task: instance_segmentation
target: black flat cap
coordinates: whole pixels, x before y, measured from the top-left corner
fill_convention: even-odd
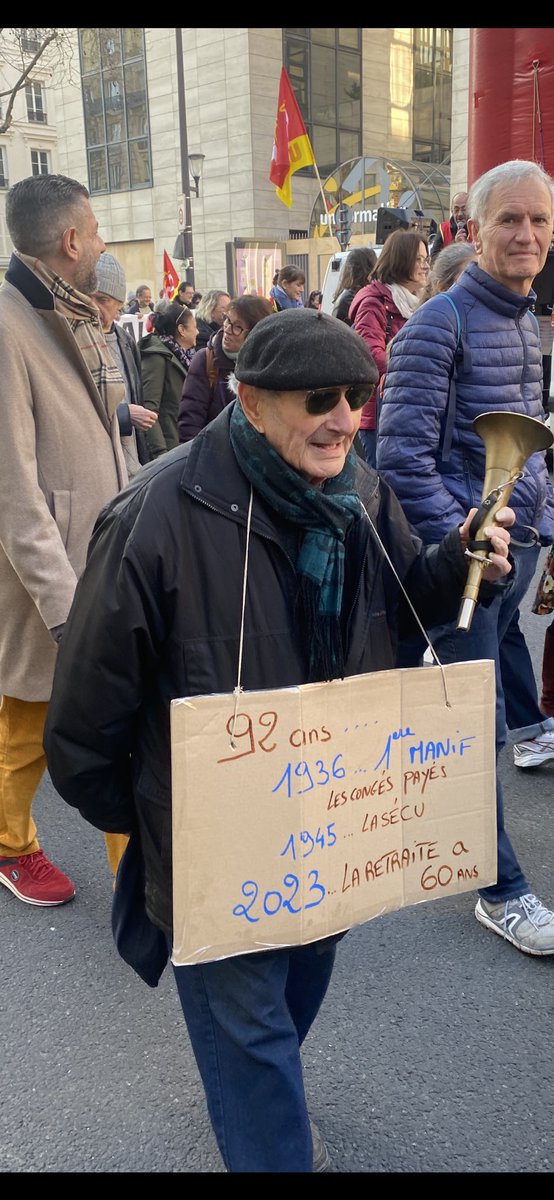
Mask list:
[[[234,372],[237,380],[262,389],[277,391],[290,391],[351,384],[371,384],[377,382],[378,371],[373,358],[362,337],[343,322],[328,314],[310,309],[290,309],[268,316],[259,321],[249,333],[238,354]]]

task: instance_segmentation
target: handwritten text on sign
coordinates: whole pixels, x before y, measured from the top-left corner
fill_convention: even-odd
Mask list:
[[[441,896],[485,886],[496,878],[494,719],[494,672],[492,662],[459,663],[444,668],[449,704],[445,702],[442,674],[438,668],[392,671],[295,688],[242,693],[235,723],[233,695],[213,695],[174,701],[171,708],[173,795],[174,963],[182,965],[319,939],[391,910]]]

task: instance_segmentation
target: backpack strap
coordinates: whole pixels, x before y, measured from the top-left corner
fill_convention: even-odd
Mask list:
[[[206,370],[210,392],[210,396],[213,397],[214,392],[218,379],[218,369],[215,363],[215,358],[213,350],[208,346],[206,349]]]
[[[375,395],[376,411],[376,427],[377,429],[379,419],[385,375],[383,373],[376,384],[372,395]],[[394,318],[394,313],[386,307],[386,299],[383,295],[381,298],[384,306],[386,315],[385,336],[385,349],[387,350],[391,341],[391,329]]]
[[[528,312],[530,317],[531,317],[535,324],[535,331],[540,339],[541,334],[539,322],[536,313],[533,308],[529,308]]]
[[[456,416],[456,381],[461,373],[465,373],[471,369],[471,358],[469,350],[463,338],[462,322],[459,311],[454,301],[448,292],[440,293],[454,311],[456,320],[457,341],[449,374],[449,390],[446,410],[443,422],[439,454],[444,463],[450,459],[453,430]]]

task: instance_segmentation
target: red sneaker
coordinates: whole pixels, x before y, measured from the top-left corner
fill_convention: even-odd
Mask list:
[[[5,885],[21,900],[28,903],[43,906],[54,906],[69,902],[75,895],[75,887],[71,880],[49,861],[41,849],[30,854],[12,858],[0,858],[0,883]]]

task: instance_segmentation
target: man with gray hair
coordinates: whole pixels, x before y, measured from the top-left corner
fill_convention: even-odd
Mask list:
[[[106,251],[99,258],[96,269],[97,287],[91,298],[99,311],[106,343],[123,379],[125,387],[125,398],[117,410],[122,446],[129,478],[133,478],[142,465],[150,461],[152,457],[144,434],[158,421],[158,414],[145,407],[143,401],[140,354],[135,339],[116,322],[125,301],[125,274],[119,261],[111,254]]]
[[[552,237],[554,182],[537,163],[515,160],[494,167],[474,183],[469,194],[469,230],[478,261],[469,264],[449,292],[431,297],[409,320],[392,343],[379,427],[377,467],[397,493],[410,523],[425,543],[436,543],[453,521],[460,519],[469,505],[480,502],[485,476],[485,445],[471,425],[480,412],[505,411],[543,420],[540,337],[536,319],[529,311],[535,298],[531,282],[544,265]],[[516,766],[526,767],[554,761],[554,718],[545,718],[539,708],[536,683],[529,653],[518,623],[518,608],[533,578],[541,546],[551,543],[554,533],[554,492],[547,473],[544,451],[531,455],[510,499],[518,519],[511,547],[516,566],[513,582],[475,612],[469,631],[443,624],[429,634],[440,659],[445,662],[486,658],[495,660],[497,688],[497,751],[506,743],[506,724],[511,731]],[[498,883],[482,891],[474,913],[480,923],[531,955],[554,955],[554,915],[532,892],[504,828],[502,790],[497,782],[498,851]],[[420,660],[424,647],[412,644],[402,648],[400,665],[409,666]]]
[[[38,842],[32,812],[34,794],[46,766],[43,732],[60,638],[85,560],[87,544],[99,508],[115,495],[127,479],[116,414],[126,390],[106,347],[98,312],[90,297],[97,287],[96,264],[104,246],[85,186],[60,174],[23,179],[9,190],[6,202],[6,223],[15,249],[0,291],[0,417],[3,455],[0,488],[0,883],[25,903],[47,906],[62,904],[72,899],[76,889],[70,879],[47,859]]]
[[[430,249],[431,264],[443,249],[455,242],[464,243],[470,240],[468,225],[468,195],[466,191],[455,193],[452,199],[450,218],[440,223]]]

